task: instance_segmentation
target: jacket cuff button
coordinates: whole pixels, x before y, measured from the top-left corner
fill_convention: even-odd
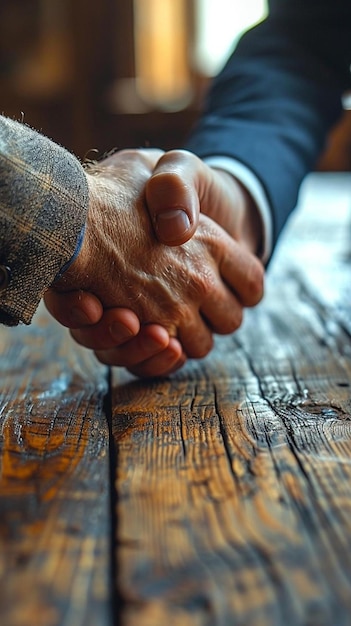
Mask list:
[[[10,268],[4,265],[0,264],[0,292],[6,289],[10,282],[11,278],[11,272]]]

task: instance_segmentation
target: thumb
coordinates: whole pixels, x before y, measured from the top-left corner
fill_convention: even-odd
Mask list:
[[[164,154],[159,160],[146,184],[146,202],[155,233],[159,241],[171,246],[181,245],[190,239],[194,233],[198,224],[200,208],[199,190],[200,180],[200,175],[203,169],[202,161],[188,151],[174,150]]]

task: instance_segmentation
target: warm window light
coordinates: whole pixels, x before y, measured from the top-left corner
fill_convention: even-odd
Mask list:
[[[185,108],[192,99],[192,77],[193,73],[209,77],[217,73],[241,34],[251,26],[264,18],[267,13],[266,0],[134,0],[135,50],[136,100],[153,109],[174,110]],[[189,15],[194,17],[195,33],[189,34]]]
[[[153,107],[172,110],[184,108],[188,103],[191,97],[191,84],[187,51],[188,47],[187,26],[187,0],[134,0],[136,85],[137,91],[142,100]]]
[[[250,27],[264,18],[267,14],[267,5],[266,0],[195,0],[195,21],[196,27],[195,56],[194,60],[196,68],[201,73],[207,76],[215,75],[221,67],[241,34]]]

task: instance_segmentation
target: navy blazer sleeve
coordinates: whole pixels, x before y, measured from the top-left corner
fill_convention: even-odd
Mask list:
[[[351,0],[276,0],[270,2],[268,18],[245,34],[221,73],[214,81],[206,102],[205,110],[186,147],[202,158],[217,155],[229,156],[240,161],[253,170],[265,189],[272,211],[274,242],[278,236],[296,202],[299,186],[305,174],[313,168],[326,140],[327,134],[342,113],[341,96],[350,87],[351,33]]]

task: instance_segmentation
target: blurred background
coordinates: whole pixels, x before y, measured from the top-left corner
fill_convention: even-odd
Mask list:
[[[90,151],[95,150],[100,155],[114,148],[135,147],[158,147],[167,149],[181,146],[199,113],[208,84],[221,67],[242,33],[266,15],[266,0],[0,0],[0,109],[3,114],[25,121],[83,158],[94,158]],[[330,139],[330,145],[320,164],[322,169],[351,169],[351,131],[350,116],[345,113],[345,119]]]

